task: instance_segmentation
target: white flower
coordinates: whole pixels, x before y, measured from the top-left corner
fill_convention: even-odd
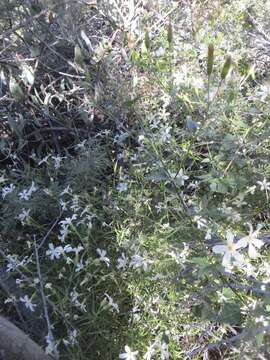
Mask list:
[[[116,188],[118,192],[123,192],[127,191],[128,186],[127,183],[119,183]]]
[[[119,359],[133,360],[137,360],[136,359],[138,352],[139,351],[132,352],[129,346],[127,344],[125,347],[125,353],[123,353],[119,355]]]
[[[263,227],[260,225],[258,225],[256,230],[254,232],[252,226],[249,222],[248,225],[250,229],[249,235],[240,239],[238,242],[239,245],[244,248],[247,246],[248,246],[248,253],[251,259],[252,258],[256,258],[258,255],[256,248],[260,249],[264,244],[263,241],[262,241],[257,238],[260,230]]]
[[[10,296],[12,297],[8,297],[4,302],[4,304],[10,303],[15,304],[16,304],[17,298],[16,300],[16,296],[12,295]]]
[[[51,155],[48,155],[42,159],[38,162],[38,166],[39,166],[44,163],[46,163],[47,165],[48,161],[47,161]]]
[[[170,176],[172,177],[174,182],[180,186],[184,186],[185,181],[190,178],[188,177],[190,176],[184,175],[183,169],[182,168],[177,172],[179,173],[174,173],[170,172]]]
[[[53,156],[52,158],[54,161],[54,167],[55,169],[59,169],[61,165],[62,160],[66,158],[64,157],[60,157],[58,154],[57,156]]]
[[[213,247],[213,252],[217,254],[223,254],[224,256],[223,255],[222,265],[226,268],[231,266],[231,262],[233,257],[239,263],[243,262],[243,255],[242,255],[236,250],[242,247],[239,243],[235,243],[233,242],[234,236],[230,231],[228,231],[226,236],[227,244],[225,245],[217,245]]]
[[[24,207],[22,210],[22,213],[18,215],[18,219],[20,220],[22,224],[24,224],[28,222],[30,218],[30,209],[26,210]]]
[[[117,312],[119,313],[119,308],[118,304],[114,303],[112,297],[110,297],[107,293],[103,294],[106,296],[108,303],[109,306]]]
[[[257,184],[260,185],[260,190],[263,191],[269,191],[270,189],[270,182],[267,182],[266,178],[264,178],[263,181],[257,181]]]
[[[163,360],[168,360],[170,358],[170,354],[168,348],[168,344],[164,342],[163,341],[160,347],[160,356],[161,354],[160,359]]]
[[[197,224],[198,229],[201,229],[205,227],[208,229],[207,222],[207,221],[200,216],[196,216],[198,215],[194,216],[194,220]]]
[[[19,193],[19,197],[21,200],[25,200],[28,201],[33,192],[37,191],[37,187],[36,187],[34,182],[32,182],[31,187],[29,189],[25,189],[21,192]]]
[[[64,250],[62,246],[54,247],[55,246],[51,243],[49,244],[49,248],[46,252],[46,255],[51,257],[49,258],[52,260],[54,260],[54,258],[59,259],[61,254],[62,254]]]
[[[164,126],[160,128],[160,141],[162,144],[166,142],[171,139],[172,135],[171,134],[172,127],[170,126]]]
[[[67,253],[73,252],[73,247],[72,249],[71,245],[68,244],[64,246],[63,250],[66,254]]]
[[[62,196],[66,194],[71,194],[72,192],[72,188],[71,190],[70,185],[68,185],[61,193],[60,195]]]
[[[134,268],[134,269],[142,267],[144,271],[147,271],[148,267],[148,263],[146,259],[145,259],[140,255],[138,254],[136,254],[131,257],[130,265],[129,266]]]
[[[212,235],[210,234],[212,233],[211,228],[210,230],[208,227],[207,232],[205,236],[205,240],[211,240]]]
[[[6,196],[14,191],[15,187],[13,184],[9,184],[11,185],[2,188],[2,197],[4,200]]]
[[[119,269],[123,269],[127,266],[128,262],[128,259],[123,252],[121,255],[122,256],[118,258],[117,261],[118,262],[117,267],[118,271]]]
[[[81,245],[79,245],[79,246],[72,249],[77,257],[77,255],[78,255],[80,251],[84,250],[84,247]]]
[[[106,250],[103,250],[99,248],[97,248],[96,251],[100,258],[98,259],[101,261],[105,262],[108,267],[110,263],[110,259],[107,257],[106,256],[107,253]]]
[[[68,217],[61,221],[60,222],[61,226],[67,226],[73,223],[72,222],[72,221],[77,219],[77,215],[75,214],[73,214],[72,217]]]
[[[36,304],[33,304],[29,298],[28,295],[23,296],[25,297],[20,297],[20,301],[25,305],[28,310],[29,308],[32,312],[34,311],[34,307],[36,307]]]
[[[84,264],[82,260],[78,263],[77,264],[75,270],[76,273],[81,271],[84,267]]]
[[[158,215],[161,211],[163,206],[163,204],[159,202],[156,206],[155,204],[155,208]]]
[[[156,350],[155,348],[156,344],[154,344],[156,343],[152,344],[147,348],[147,352],[144,354],[143,359],[146,360],[152,360],[153,356],[156,354]]]

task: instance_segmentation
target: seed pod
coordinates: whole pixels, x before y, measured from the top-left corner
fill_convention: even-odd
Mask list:
[[[223,66],[221,73],[221,80],[224,80],[228,74],[229,71],[232,63],[232,59],[231,56],[227,56],[227,57]]]
[[[213,44],[209,44],[208,46],[208,50],[207,65],[207,74],[209,77],[212,73],[213,69],[214,51],[214,47]]]
[[[171,22],[170,21],[168,26],[167,33],[167,40],[170,46],[172,44],[173,40],[173,31]]]
[[[146,31],[144,41],[146,49],[149,50],[150,48],[150,38],[149,33],[150,32]]]

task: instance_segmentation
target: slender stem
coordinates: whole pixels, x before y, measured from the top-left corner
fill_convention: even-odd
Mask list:
[[[55,342],[54,337],[52,331],[52,326],[50,321],[47,303],[46,298],[44,291],[44,287],[43,278],[41,272],[39,258],[37,245],[35,239],[35,252],[37,271],[38,275],[40,284],[40,291],[43,304],[44,314],[45,319],[47,323],[48,333],[48,339],[50,343],[51,343],[53,348],[53,352],[55,359],[59,359],[59,355],[57,351]]]

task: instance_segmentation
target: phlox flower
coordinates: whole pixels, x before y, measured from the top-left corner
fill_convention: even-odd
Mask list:
[[[138,352],[139,351],[132,352],[132,351],[128,345],[126,345],[125,348],[125,353],[123,353],[119,355],[119,359],[132,360],[136,360],[136,359]]]
[[[62,254],[64,250],[62,246],[54,247],[55,246],[51,243],[49,244],[49,248],[46,252],[46,255],[51,257],[49,258],[52,260],[54,260],[54,258],[59,259],[61,254]]]
[[[15,187],[14,184],[9,184],[11,185],[2,188],[2,197],[4,200],[6,196],[14,191]]]
[[[240,263],[243,262],[243,255],[236,251],[242,247],[242,245],[238,243],[240,242],[235,243],[233,242],[234,238],[234,236],[229,230],[226,235],[226,245],[215,245],[213,248],[213,252],[217,254],[223,254],[223,256],[222,265],[226,268],[231,266],[232,264],[232,259],[236,259],[235,260]]]
[[[139,268],[143,268],[144,271],[147,271],[148,269],[148,261],[142,256],[138,254],[136,254],[131,257],[131,258],[129,266],[135,269]]]
[[[33,193],[37,191],[37,188],[34,182],[32,182],[31,187],[28,189],[24,189],[21,193],[20,191],[19,196],[20,200],[24,200],[28,201],[32,194]]]
[[[251,224],[249,222],[248,225],[250,229],[249,235],[242,238],[238,241],[239,246],[245,248],[247,245],[248,247],[248,253],[250,258],[256,258],[258,255],[256,248],[260,249],[264,244],[265,243],[257,238],[260,230],[262,227],[262,225],[258,225],[256,230],[253,230],[253,228]]]
[[[32,299],[29,299],[28,295],[23,296],[25,297],[20,297],[20,300],[23,304],[24,302],[25,307],[31,311],[34,312],[34,307],[38,306],[37,305],[32,303],[31,300]]]
[[[108,304],[112,309],[113,310],[114,310],[119,313],[119,308],[118,304],[113,302],[113,298],[111,297],[106,293],[104,294],[106,297],[107,302],[108,300]]]
[[[105,262],[108,267],[110,263],[110,259],[106,256],[107,254],[106,250],[105,250],[98,248],[97,247],[96,251],[99,256],[99,260]]]
[[[126,257],[124,253],[123,254],[122,252],[121,257],[118,258],[117,261],[118,262],[117,267],[118,270],[123,269],[127,266],[128,262],[128,258]]]
[[[270,182],[267,182],[266,178],[264,178],[263,181],[257,181],[257,183],[260,187],[260,190],[263,191],[269,191],[270,189]]]

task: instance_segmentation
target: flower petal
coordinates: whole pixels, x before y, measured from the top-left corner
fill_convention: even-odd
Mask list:
[[[244,237],[242,238],[235,244],[235,248],[237,249],[241,248],[245,248],[248,244],[248,237]]]
[[[256,258],[258,255],[258,254],[255,248],[252,243],[249,243],[249,246],[248,253],[251,259],[252,258]]]
[[[226,252],[224,255],[222,262],[222,264],[224,267],[228,267],[226,266],[231,265],[231,253]]]
[[[226,252],[227,246],[223,245],[215,245],[212,250],[213,250],[213,252],[218,254],[222,254]]]
[[[228,230],[226,235],[227,243],[231,245],[233,242],[234,238],[234,234],[229,230]]]
[[[232,255],[236,261],[236,265],[242,265],[244,262],[244,256],[238,252],[236,251],[235,250],[232,254]]]
[[[258,239],[254,239],[252,242],[253,245],[259,249],[264,245],[264,242]]]

